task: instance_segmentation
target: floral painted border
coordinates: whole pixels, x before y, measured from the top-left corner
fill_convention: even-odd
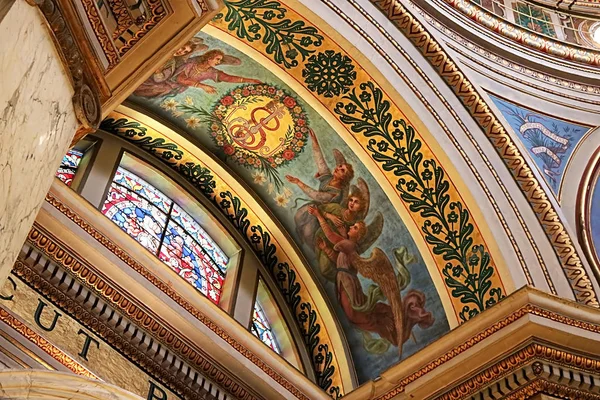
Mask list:
[[[502,299],[506,294],[497,270],[467,207],[431,151],[413,127],[408,124],[395,104],[385,98],[382,91],[362,68],[333,41],[279,1],[269,0],[225,0],[227,13],[217,15],[210,24],[229,33],[268,56],[284,70],[305,84],[355,136],[396,186],[401,198],[420,227],[424,238],[430,247],[446,286],[451,295],[456,314],[461,322],[466,321]],[[296,63],[285,62],[279,55],[286,53],[273,48],[285,47],[288,41],[292,50],[298,50]],[[320,38],[316,43],[305,38],[306,29]],[[274,21],[258,21],[259,15],[274,16]],[[279,20],[285,29],[277,31]]]

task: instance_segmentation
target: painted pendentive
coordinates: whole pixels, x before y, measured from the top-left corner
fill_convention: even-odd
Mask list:
[[[139,88],[131,100],[175,124],[217,155],[241,176],[273,211],[303,250],[331,301],[347,336],[360,382],[373,378],[400,359],[419,350],[449,329],[439,297],[415,244],[387,197],[368,171],[332,128],[307,104],[271,72],[236,49],[204,33],[199,33],[189,47],[190,53],[177,56]],[[391,275],[391,282],[399,282],[386,286],[376,273]],[[404,303],[385,302],[385,294],[394,299],[392,292]],[[376,271],[380,264],[388,269]],[[330,86],[331,92],[342,91]]]
[[[590,128],[582,125],[548,116],[538,111],[532,110],[497,97],[490,96],[493,101],[510,125],[516,136],[523,144],[555,196],[559,196],[565,169],[574,150]]]

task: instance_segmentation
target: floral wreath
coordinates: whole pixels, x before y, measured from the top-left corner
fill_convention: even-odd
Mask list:
[[[217,101],[212,110],[212,122],[209,129],[210,135],[217,147],[221,149],[226,158],[244,167],[257,169],[264,174],[279,188],[284,184],[275,169],[289,164],[303,152],[309,137],[308,119],[304,110],[297,100],[283,90],[274,85],[264,84],[249,84],[237,87]],[[256,152],[250,151],[234,145],[234,141],[226,131],[224,121],[232,108],[252,103],[257,100],[251,96],[264,96],[284,105],[292,117],[293,125],[289,127],[284,140],[285,146],[273,154],[265,157]]]

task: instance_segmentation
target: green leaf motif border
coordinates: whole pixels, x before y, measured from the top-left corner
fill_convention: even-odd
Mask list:
[[[448,192],[450,185],[443,169],[434,159],[425,159],[421,151],[422,143],[416,136],[414,128],[406,123],[405,119],[394,119],[389,111],[391,106],[390,102],[384,99],[383,92],[370,81],[359,85],[360,90],[354,88],[337,103],[335,112],[343,123],[347,125],[354,134],[361,134],[369,138],[367,149],[374,160],[381,164],[384,171],[391,171],[398,177],[396,188],[412,213],[417,213],[426,219],[421,227],[426,241],[432,248],[434,254],[441,255],[446,263],[442,271],[445,283],[451,290],[451,295],[465,305],[459,313],[460,321],[464,322],[506,297],[501,287],[492,287],[492,278],[497,272],[491,262],[491,257],[483,245],[475,244],[472,235],[474,227],[470,220],[470,212],[461,201],[451,201]]]
[[[464,306],[458,314],[462,323],[504,298],[503,288],[492,285],[492,278],[497,272],[495,266],[491,264],[491,257],[483,244],[474,244],[473,236],[474,226],[470,221],[471,214],[461,201],[450,202],[450,197],[447,193],[450,185],[443,169],[434,159],[423,160],[423,154],[420,150],[422,143],[416,136],[414,128],[401,119],[392,121],[389,101],[383,99],[383,92],[371,82],[360,84],[361,93],[357,94],[356,88],[343,87],[340,93],[326,90],[316,91],[316,95],[330,98],[344,94],[341,99],[347,101],[337,103],[335,112],[340,120],[355,134],[361,134],[370,139],[367,149],[374,160],[381,164],[384,171],[393,171],[398,178],[396,188],[412,213],[418,213],[427,219],[421,228],[434,254],[442,256],[446,263],[442,271],[444,281],[454,298],[458,298]],[[275,62],[287,68],[297,67],[298,63],[286,63],[278,52],[272,51],[282,45],[278,35],[290,35],[285,27],[292,25],[304,28],[320,37],[316,47],[321,47],[324,37],[316,27],[307,27],[304,21],[285,20],[279,33],[279,26],[271,24],[272,33],[253,37],[242,22],[252,20],[258,11],[268,9],[277,10],[280,20],[288,13],[279,1],[271,0],[225,0],[227,11],[224,21],[229,22],[228,29],[235,32],[238,38],[249,43],[261,38],[266,47],[266,51]],[[314,50],[306,48],[301,54],[304,67],[315,60]],[[349,58],[351,64],[344,67],[351,71],[352,85],[356,76],[356,69]],[[357,109],[361,114],[359,118],[353,115]],[[297,39],[292,32],[291,38]],[[223,18],[222,14],[215,19]]]

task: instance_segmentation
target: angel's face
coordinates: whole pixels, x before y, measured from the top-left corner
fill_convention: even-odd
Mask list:
[[[210,58],[208,61],[209,66],[214,67],[215,67],[221,64],[223,57],[223,56],[219,54]]]
[[[362,204],[361,199],[355,196],[352,196],[348,199],[348,203],[347,207],[349,211],[353,212],[357,212],[361,211],[362,207]]]
[[[349,229],[347,235],[348,233],[348,238],[353,241],[357,243],[360,238],[361,234],[361,230],[358,224],[353,224]]]
[[[175,52],[173,55],[174,56],[183,56],[191,53],[192,51],[192,46],[190,45],[184,45],[176,51]]]
[[[346,164],[340,164],[335,167],[333,172],[333,176],[338,179],[343,179],[347,176],[348,172],[348,168]]]

